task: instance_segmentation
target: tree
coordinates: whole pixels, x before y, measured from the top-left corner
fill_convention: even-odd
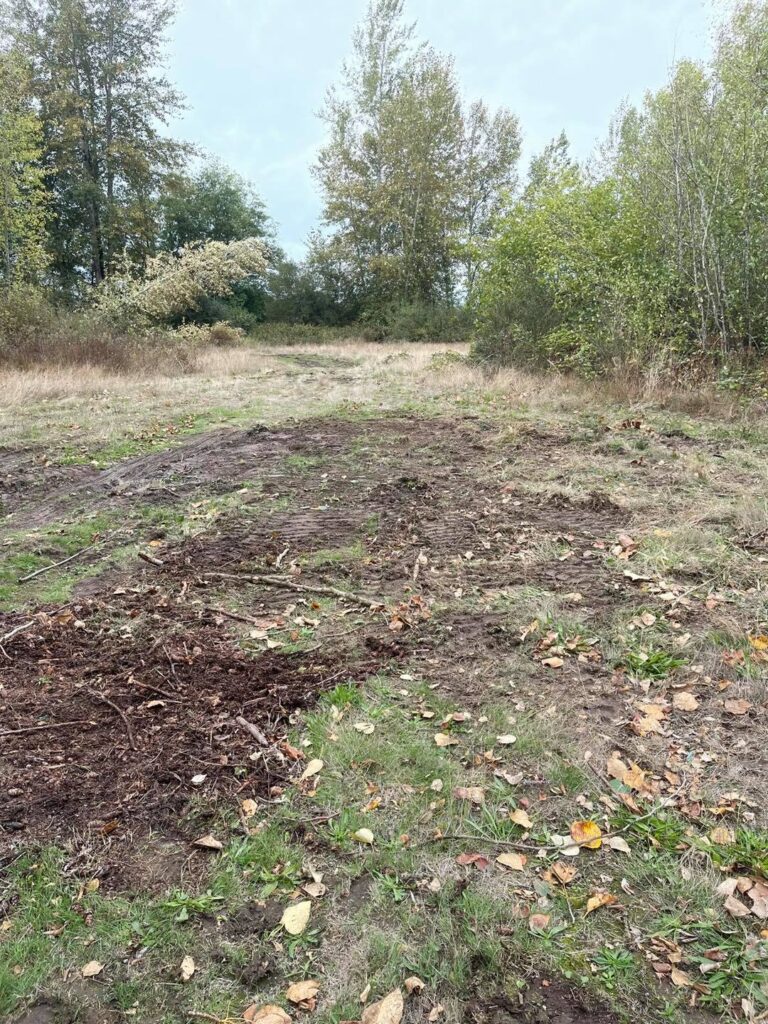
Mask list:
[[[382,310],[393,304],[451,304],[460,299],[476,273],[479,241],[487,235],[504,191],[514,185],[519,143],[517,120],[505,110],[493,115],[480,103],[463,112],[453,61],[414,41],[414,27],[404,22],[404,0],[371,0],[366,18],[354,34],[352,57],[344,69],[341,87],[330,91],[322,114],[330,133],[314,170],[324,197],[323,221],[331,232],[325,246],[335,261],[346,267],[354,288],[369,310]]]
[[[165,34],[175,12],[174,0],[6,0],[7,19],[16,42],[30,63],[33,89],[43,123],[45,164],[55,218],[49,237],[52,266],[62,284],[73,288],[82,277],[97,285],[127,261],[141,269],[155,248],[156,194],[166,174],[178,165],[186,147],[162,135],[162,128],[180,107],[180,96],[160,72]]]
[[[194,175],[179,174],[170,179],[160,203],[161,220],[160,247],[172,252],[194,242],[207,241],[228,242],[250,237],[267,237],[271,228],[264,204],[249,182],[219,162],[213,161],[202,166]]]
[[[0,244],[2,251],[0,278],[7,289],[23,281],[34,280],[46,264],[45,244],[46,202],[42,164],[42,127],[31,103],[28,72],[20,53],[10,50],[0,53]]]

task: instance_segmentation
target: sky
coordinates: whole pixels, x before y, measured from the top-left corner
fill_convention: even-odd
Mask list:
[[[340,66],[349,52],[352,29],[364,14],[368,0],[183,0],[169,45],[169,78],[187,95],[188,109],[174,125],[174,133],[199,145],[253,182],[277,226],[278,240],[289,255],[300,259],[308,232],[319,223],[322,201],[309,168],[324,138],[324,126],[317,116],[327,88],[339,79]],[[710,49],[713,0],[407,0],[408,19],[417,21],[417,35],[454,59],[465,99],[483,98],[491,107],[507,106],[519,116],[524,140],[524,163],[564,129],[577,156],[584,159],[606,132],[611,118],[621,100],[641,101],[645,90],[661,87],[673,62],[683,57],[706,58]]]

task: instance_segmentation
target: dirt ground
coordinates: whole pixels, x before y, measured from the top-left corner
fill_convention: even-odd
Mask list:
[[[25,446],[0,451],[3,511],[14,551],[20,538],[45,536],[88,515],[114,523],[72,561],[76,574],[66,601],[27,603],[0,613],[0,855],[10,865],[31,850],[58,845],[74,865],[81,857],[107,893],[147,893],[178,883],[186,866],[202,886],[206,872],[189,867],[188,843],[221,829],[222,816],[247,801],[263,810],[293,791],[310,755],[296,746],[296,729],[324,696],[348,685],[364,692],[386,679],[425,680],[445,704],[471,717],[500,702],[513,717],[546,724],[550,753],[567,746],[581,755],[580,770],[642,821],[650,805],[671,809],[686,830],[714,818],[750,830],[764,829],[768,744],[765,674],[762,527],[729,526],[743,581],[692,560],[660,568],[643,557],[643,537],[659,544],[680,513],[674,494],[689,490],[698,466],[734,461],[729,480],[756,481],[748,443],[673,429],[645,429],[632,419],[511,423],[490,410],[436,415],[398,413],[316,418],[206,431],[107,467],[46,463],[44,448]],[[622,1011],[547,969],[527,966],[520,990],[465,992],[457,1005],[466,1024],[606,1022],[622,1019]],[[17,1020],[23,1024],[124,1019],[119,1010],[48,994],[46,985]],[[545,774],[524,757],[523,804],[538,800]],[[299,812],[307,851],[317,850],[317,821]],[[135,516],[148,501],[163,514],[161,529]],[[405,1020],[425,1020],[437,1002],[409,1004]],[[637,770],[632,783],[614,788],[616,761]],[[412,714],[432,729],[423,696]],[[155,881],[149,852],[163,849]]]

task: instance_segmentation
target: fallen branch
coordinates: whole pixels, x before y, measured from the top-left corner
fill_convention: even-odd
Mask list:
[[[143,551],[138,551],[138,558],[150,564],[161,567],[165,564],[163,561]]]
[[[131,750],[136,751],[136,745],[131,725],[125,713],[113,702],[107,697],[92,690],[88,690],[89,695],[95,699],[108,705],[121,717],[125,726],[128,737]]]
[[[262,746],[266,747],[270,746],[269,742],[261,730],[256,726],[241,716],[237,716],[234,721],[247,732]]]
[[[57,722],[35,726],[26,727],[0,732],[0,738],[4,737],[60,728],[74,725],[83,724],[95,725],[95,723],[89,720],[71,720],[73,721]]]
[[[17,582],[22,583],[29,581],[53,569],[64,565],[74,560],[98,545],[102,541],[96,541],[65,558],[61,560],[40,568],[23,577],[19,578]]]
[[[220,607],[209,606],[205,606],[205,610],[210,613],[215,614],[240,622],[253,625],[258,625],[258,620],[253,617],[232,612]]]
[[[230,574],[219,572],[211,572],[204,575],[212,578],[236,580],[242,582],[279,587],[300,592],[304,592],[334,596],[359,604],[372,609],[380,609],[385,607],[385,602],[333,587],[317,584],[301,584],[284,577],[264,575],[246,575]]]
[[[32,620],[15,627],[6,634],[0,638],[0,648],[2,648],[4,644],[12,639],[20,633],[30,628],[35,624],[35,620]]]

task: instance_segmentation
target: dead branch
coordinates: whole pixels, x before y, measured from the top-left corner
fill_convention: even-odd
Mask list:
[[[65,558],[61,560],[40,568],[18,579],[17,583],[23,583],[33,579],[56,568],[64,565],[74,560],[97,546],[100,541],[96,541]]]
[[[143,551],[138,551],[138,557],[142,560],[150,564],[160,567],[164,565],[163,561]]]
[[[256,726],[241,716],[237,716],[234,721],[246,731],[262,746],[267,747],[270,745],[267,739],[261,730]]]
[[[74,720],[63,722],[55,722],[42,725],[26,727],[0,732],[0,738],[40,731],[56,729],[74,725],[83,724],[96,725],[90,720]]]
[[[384,601],[357,594],[337,588],[318,584],[302,584],[284,577],[264,575],[242,575],[217,572],[212,572],[204,574],[209,578],[228,579],[257,584],[279,587],[295,591],[334,596],[377,610],[386,606]]]
[[[125,713],[112,701],[104,695],[92,690],[88,690],[89,695],[95,699],[108,705],[121,717],[125,726],[128,737],[131,750],[136,751],[136,746],[133,732],[129,721]]]

